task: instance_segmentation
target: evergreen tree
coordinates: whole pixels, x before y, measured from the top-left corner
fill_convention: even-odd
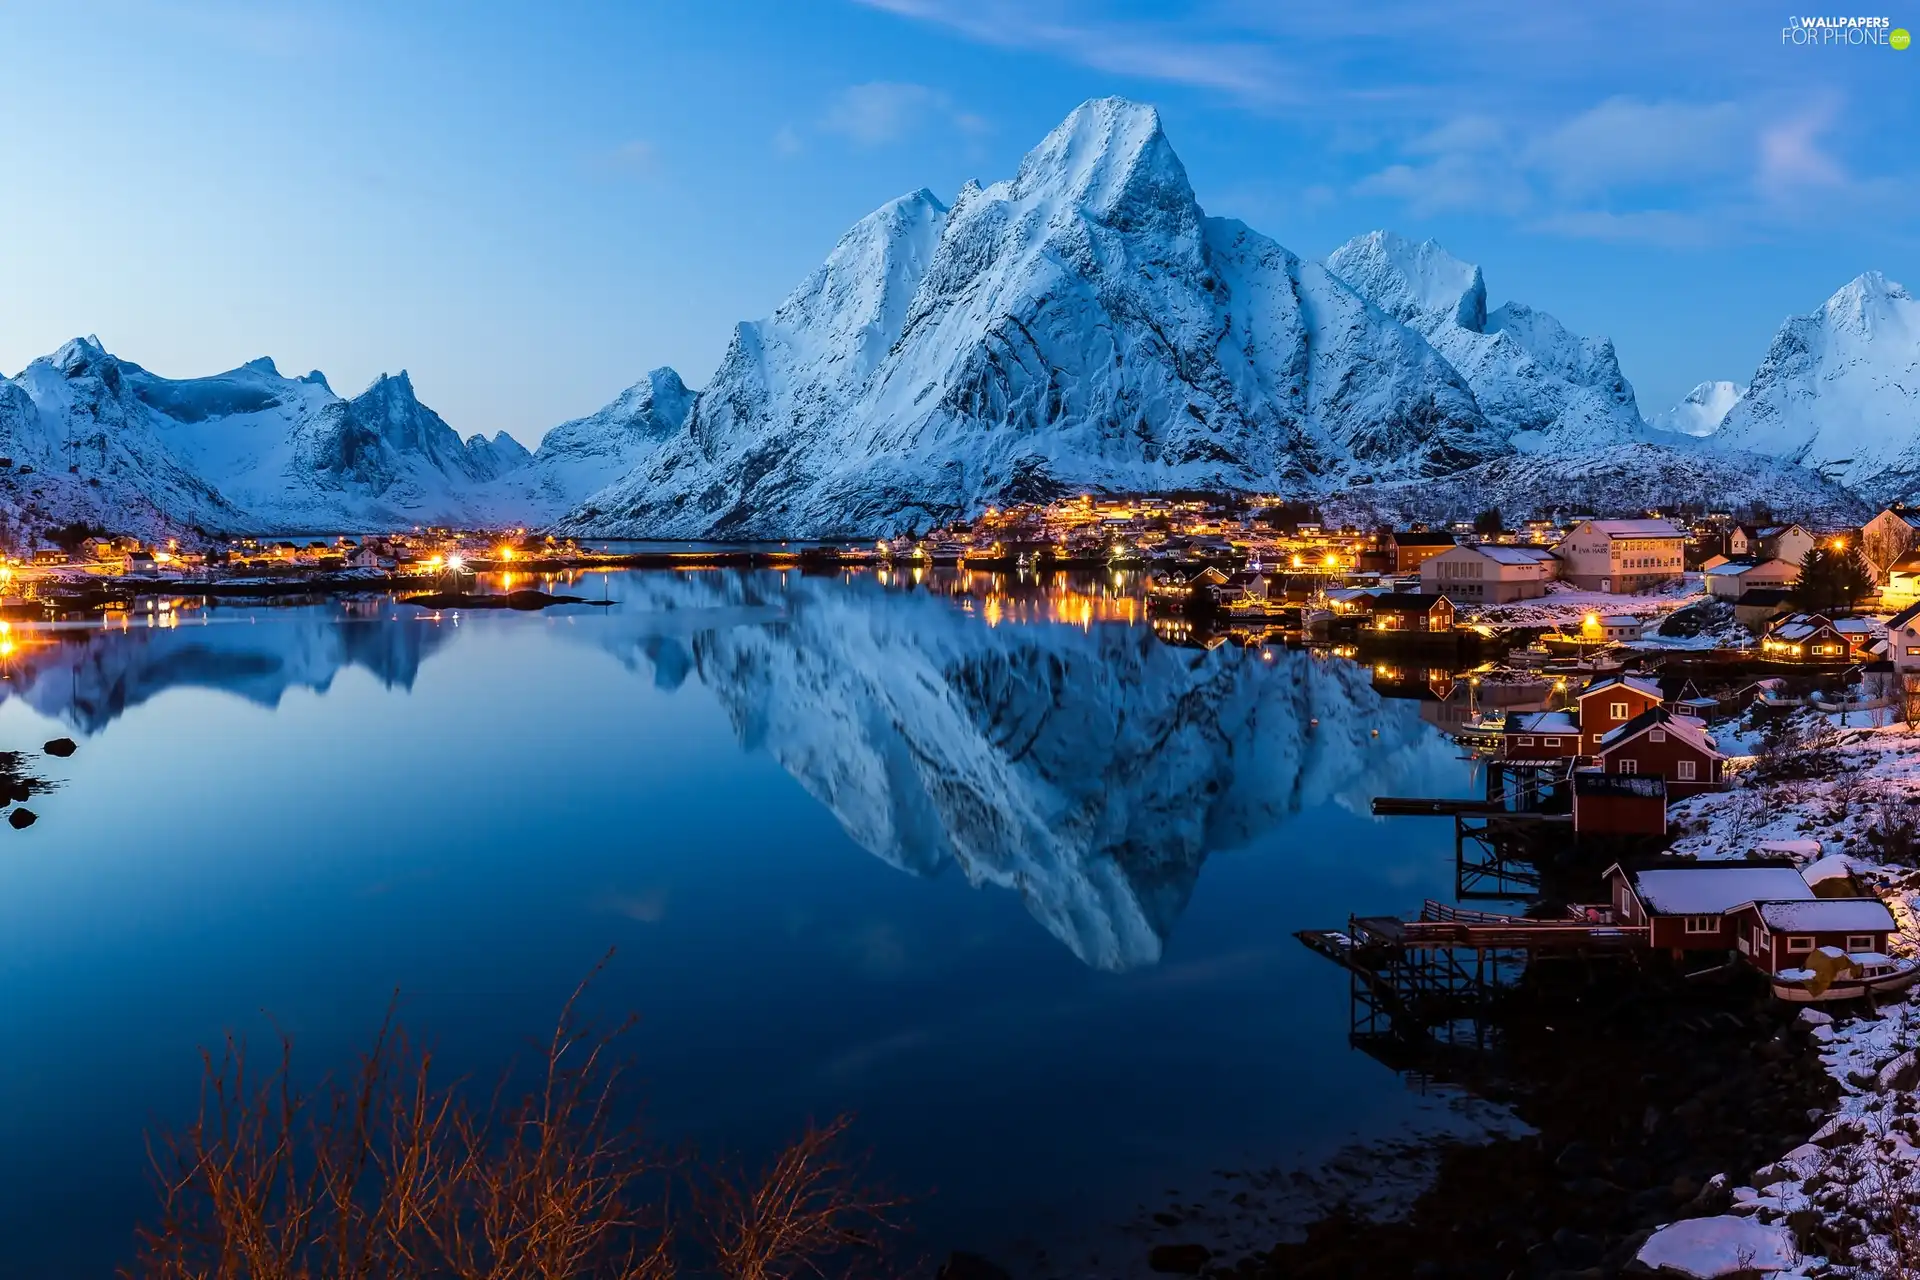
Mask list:
[[[1799,577],[1791,588],[1793,600],[1802,610],[1820,612],[1830,609],[1835,595],[1835,573],[1834,558],[1824,545],[1817,542],[1806,552],[1801,562]]]
[[[1474,531],[1483,536],[1498,535],[1504,528],[1503,515],[1498,507],[1492,507],[1476,515],[1473,523]]]
[[[1876,581],[1870,569],[1857,547],[1834,553],[1831,557],[1834,596],[1837,606],[1852,610],[1876,590]]]

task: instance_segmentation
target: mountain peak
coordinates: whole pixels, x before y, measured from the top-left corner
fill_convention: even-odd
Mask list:
[[[1083,207],[1096,215],[1109,215],[1128,203],[1141,202],[1154,206],[1193,205],[1194,197],[1184,168],[1165,136],[1157,109],[1117,97],[1091,99],[1076,108],[1023,158],[1010,189],[1016,199],[1051,197]]]
[[[96,362],[107,358],[107,353],[95,334],[82,337],[76,337],[63,344],[50,358],[51,365],[61,373],[70,377],[84,372]]]
[[[1475,333],[1484,331],[1486,323],[1486,291],[1480,267],[1457,258],[1432,239],[1416,242],[1383,228],[1354,238],[1329,255],[1326,265],[1376,306],[1405,323],[1420,317],[1441,316]]]
[[[241,367],[245,370],[275,377],[280,377],[276,364],[270,356],[263,356],[247,362]]]

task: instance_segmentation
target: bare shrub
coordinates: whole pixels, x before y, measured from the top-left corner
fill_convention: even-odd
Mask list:
[[[244,1042],[229,1036],[220,1052],[204,1052],[201,1101],[195,1121],[150,1143],[160,1207],[153,1223],[139,1230],[138,1280],[669,1280],[684,1273],[736,1280],[785,1280],[835,1261],[840,1272],[874,1255],[895,1203],[865,1190],[859,1171],[836,1154],[848,1121],[812,1127],[755,1177],[731,1165],[671,1157],[645,1135],[616,1049],[632,1022],[597,1032],[577,1015],[585,982],[564,1005],[531,1085],[515,1093],[509,1072],[482,1106],[462,1082],[439,1083],[430,1054],[417,1048],[390,1013],[351,1078],[303,1093],[295,1083],[291,1042],[284,1036],[270,1068],[254,1071]]]

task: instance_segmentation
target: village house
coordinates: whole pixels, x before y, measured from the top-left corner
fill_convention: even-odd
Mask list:
[[[1667,829],[1667,795],[1664,779],[1652,776],[1615,775],[1591,768],[1575,770],[1571,776],[1573,826],[1578,836],[1603,836],[1664,835]]]
[[[1371,602],[1372,630],[1378,633],[1415,636],[1436,635],[1450,635],[1453,629],[1455,610],[1453,605],[1444,595],[1404,592],[1390,592],[1373,597]]]
[[[1895,614],[1888,622],[1888,655],[1896,671],[1904,675],[1920,673],[1920,603],[1916,603]]]
[[[1758,528],[1738,524],[1728,535],[1728,553],[1731,558],[1757,561],[1783,560],[1797,567],[1819,539],[1797,523]]]
[[[1816,613],[1795,613],[1781,619],[1771,626],[1762,640],[1762,656],[1773,661],[1817,665],[1844,665],[1853,660],[1853,646],[1850,637],[1825,615]]]
[[[1783,588],[1791,586],[1799,580],[1799,562],[1781,559],[1763,561],[1731,560],[1705,570],[1704,577],[1710,595],[1718,599],[1736,600],[1750,588]]]
[[[1646,628],[1646,620],[1630,615],[1607,615],[1589,614],[1583,620],[1580,634],[1582,639],[1611,643],[1628,643],[1642,639]]]
[[[1617,675],[1596,680],[1576,695],[1577,718],[1581,736],[1580,755],[1589,756],[1596,754],[1605,735],[1627,724],[1648,711],[1663,706],[1664,698],[1658,683],[1646,677],[1633,675]]]
[[[1724,767],[1727,756],[1720,752],[1700,721],[1676,716],[1662,707],[1655,707],[1602,736],[1594,757],[1599,767],[1607,774],[1629,776],[1658,776],[1665,779],[1668,796],[1676,799],[1721,787],[1725,782]]]
[[[1879,582],[1886,584],[1894,567],[1914,557],[1920,538],[1920,509],[1910,510],[1900,504],[1882,511],[1861,528],[1859,538],[1859,547],[1863,557]]]
[[[1734,602],[1734,614],[1736,621],[1750,632],[1758,633],[1774,620],[1793,611],[1794,605],[1792,593],[1786,589],[1772,588],[1755,588],[1744,591]]]
[[[1393,573],[1410,574],[1418,571],[1426,561],[1456,545],[1456,538],[1451,533],[1432,531],[1396,531],[1389,535],[1393,556]]]
[[[1419,565],[1422,592],[1447,595],[1467,604],[1498,604],[1545,596],[1547,581],[1556,576],[1557,562],[1540,550],[1498,545],[1451,545]]]
[[[1681,578],[1684,573],[1685,535],[1665,519],[1585,520],[1574,527],[1554,549],[1563,564],[1563,578],[1578,589],[1623,594],[1649,590]]]

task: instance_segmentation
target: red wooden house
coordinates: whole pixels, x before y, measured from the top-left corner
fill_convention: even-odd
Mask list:
[[[1372,617],[1372,630],[1378,633],[1410,636],[1449,635],[1453,630],[1455,608],[1443,594],[1396,592],[1373,596],[1370,606]]]
[[[1823,947],[1833,947],[1850,954],[1884,954],[1888,936],[1898,928],[1889,908],[1878,898],[1818,898],[1811,901],[1795,898],[1784,900],[1754,900],[1735,908],[1726,916],[1738,950],[1751,964],[1769,973],[1804,967],[1811,954]]]
[[[1501,754],[1503,759],[1533,761],[1573,758],[1581,754],[1581,733],[1577,722],[1571,713],[1564,711],[1548,711],[1535,713],[1510,715],[1501,735]]]
[[[1667,828],[1667,795],[1664,779],[1658,777],[1612,775],[1593,769],[1577,769],[1571,776],[1573,826],[1577,835],[1665,835]]]
[[[1616,924],[1632,927],[1649,926],[1649,946],[1674,951],[1734,951],[1737,940],[1735,923],[1729,913],[1754,903],[1816,902],[1812,889],[1792,866],[1773,862],[1731,860],[1629,871],[1617,863],[1604,872]]]
[[[1726,756],[1719,751],[1700,723],[1656,707],[1604,735],[1593,759],[1606,774],[1663,777],[1669,798],[1680,798],[1724,786]]]
[[[1649,710],[1663,705],[1664,699],[1659,683],[1645,677],[1632,675],[1618,675],[1596,680],[1576,695],[1582,744],[1579,754],[1590,756],[1597,754],[1604,736]]]

